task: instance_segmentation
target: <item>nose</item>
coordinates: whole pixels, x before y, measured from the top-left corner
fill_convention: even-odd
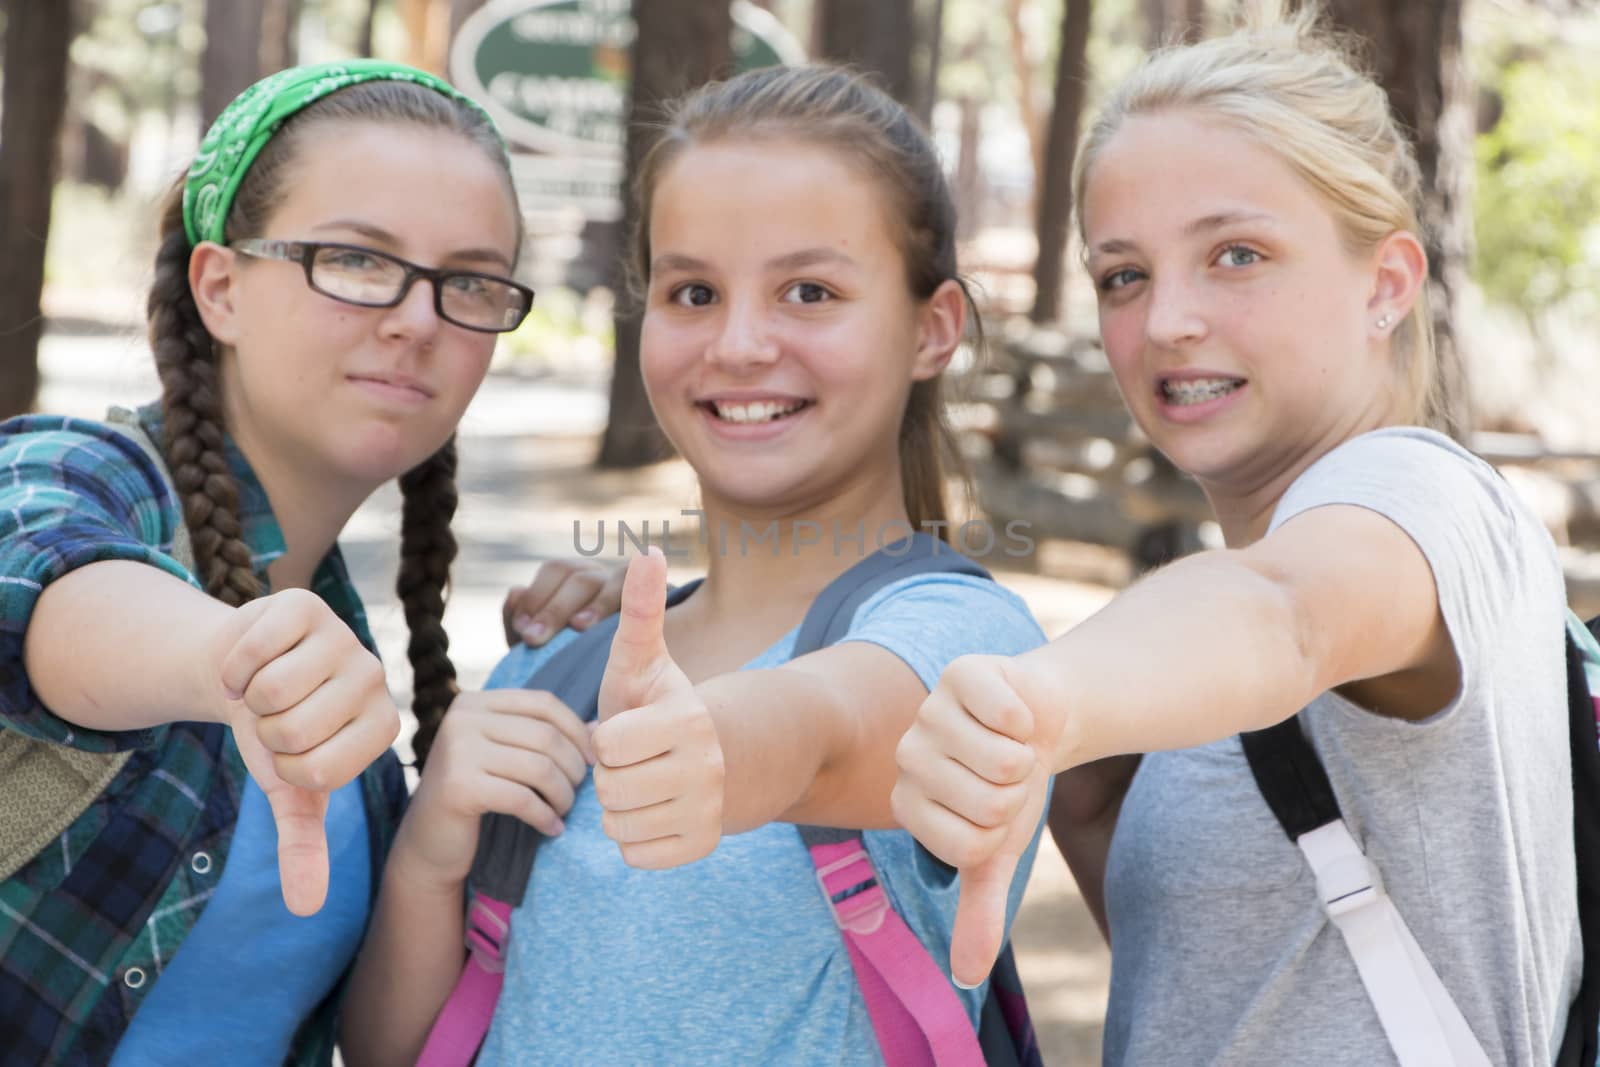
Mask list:
[[[778,347],[771,336],[762,306],[758,300],[730,300],[724,304],[725,311],[718,330],[708,345],[706,357],[709,362],[726,369],[737,370],[769,365],[777,360]]]
[[[1169,348],[1176,347],[1202,339],[1207,334],[1207,325],[1199,295],[1192,286],[1182,279],[1169,276],[1162,278],[1152,278],[1149,291],[1145,330],[1148,340],[1157,346]]]
[[[397,305],[384,309],[380,330],[385,337],[405,338],[426,342],[436,335],[441,324],[435,305],[434,281],[417,276]]]

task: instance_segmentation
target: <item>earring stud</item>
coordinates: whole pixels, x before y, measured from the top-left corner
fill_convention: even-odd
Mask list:
[[[1388,313],[1384,313],[1377,321],[1376,325],[1380,329],[1387,328],[1393,320],[1393,316]]]

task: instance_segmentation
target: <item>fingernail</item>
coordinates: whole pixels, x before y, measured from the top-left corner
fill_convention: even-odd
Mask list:
[[[225,687],[224,692],[227,699],[233,701],[242,700],[243,693],[232,689],[231,687]]]
[[[527,640],[534,643],[539,643],[543,641],[547,634],[547,628],[545,624],[541,622],[534,622],[522,629],[522,632]]]
[[[574,615],[571,621],[576,626],[586,626],[595,620],[593,612],[585,610]]]
[[[969,991],[977,989],[981,983],[969,985],[958,978],[951,977],[953,982],[957,987],[963,990]]]
[[[524,613],[518,613],[513,620],[513,627],[520,632],[524,631],[532,621],[532,617]]]

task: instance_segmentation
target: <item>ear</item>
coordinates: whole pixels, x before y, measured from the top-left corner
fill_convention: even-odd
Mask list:
[[[919,311],[919,343],[913,367],[913,380],[920,381],[937,377],[946,367],[955,353],[963,334],[967,308],[965,293],[959,282],[954,279],[946,279],[922,305]]]
[[[188,281],[200,316],[207,330],[218,343],[230,345],[235,344],[239,333],[234,303],[238,261],[236,253],[214,242],[203,241],[194,248],[189,261]]]
[[[1417,237],[1409,231],[1399,230],[1389,235],[1380,242],[1373,255],[1374,285],[1368,305],[1369,325],[1375,336],[1387,336],[1411,311],[1428,277],[1428,265],[1426,253]]]

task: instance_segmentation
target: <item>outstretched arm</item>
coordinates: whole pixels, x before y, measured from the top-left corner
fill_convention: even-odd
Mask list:
[[[1056,772],[1122,754],[1200,745],[1282,721],[1328,689],[1338,688],[1377,713],[1418,719],[1440,709],[1459,685],[1454,652],[1442,619],[1432,572],[1419,547],[1391,520],[1357,506],[1333,505],[1306,511],[1247,549],[1203,553],[1174,563],[1124,592],[1093,617],[1046,646],[1010,660],[953,666],[900,744],[894,812],[925,846],[962,870],[963,893],[952,962],[957,977],[969,981],[986,973],[999,946],[999,909],[1010,881],[1021,829],[1037,820],[1043,797],[1011,791],[962,762],[971,752],[1008,744],[1024,750],[1042,771]],[[1095,854],[1079,858],[1083,871],[1103,870],[1105,833]]]

